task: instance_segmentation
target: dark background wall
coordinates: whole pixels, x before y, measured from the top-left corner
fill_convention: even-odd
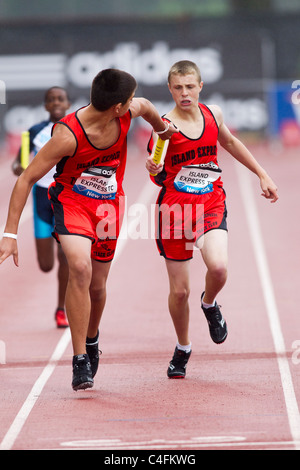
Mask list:
[[[200,67],[205,85],[201,98],[203,102],[221,104],[228,125],[237,131],[256,132],[262,135],[279,132],[282,119],[297,121],[297,110],[292,102],[293,84],[300,76],[300,13],[290,14],[279,12],[240,12],[228,15],[202,16],[181,16],[174,18],[162,18],[140,17],[133,19],[110,16],[93,18],[65,17],[2,19],[0,26],[0,78],[2,85],[0,113],[0,137],[2,141],[9,135],[16,135],[43,117],[42,101],[45,90],[52,85],[65,86],[70,93],[74,109],[89,102],[89,89],[93,77],[101,68],[114,67],[126,70],[135,76],[139,84],[137,96],[144,96],[152,100],[163,114],[171,105],[166,82],[169,68],[176,60],[187,59],[194,60]],[[282,115],[278,103],[282,99],[286,101],[286,109]]]

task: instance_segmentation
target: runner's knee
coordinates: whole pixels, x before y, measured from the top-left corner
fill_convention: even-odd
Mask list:
[[[90,290],[90,297],[92,302],[97,302],[102,301],[103,297],[104,299],[106,295],[106,287],[104,284],[103,286],[91,287]]]
[[[220,263],[217,262],[208,267],[208,271],[209,273],[212,277],[220,282],[225,281],[227,278],[227,265],[223,263],[220,262]]]
[[[188,300],[190,293],[190,289],[185,287],[181,287],[179,288],[173,288],[171,292],[171,296],[172,296],[174,301],[178,304],[180,304],[184,303]]]
[[[77,283],[79,287],[85,287],[86,285],[90,285],[92,273],[91,264],[89,260],[85,260],[79,258],[69,263],[69,275],[70,281],[76,282]]]
[[[49,259],[44,257],[39,256],[38,259],[39,266],[42,272],[48,273],[49,272],[53,269],[54,263],[53,259]]]

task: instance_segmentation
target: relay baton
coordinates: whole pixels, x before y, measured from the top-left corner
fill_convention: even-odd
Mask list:
[[[157,164],[163,162],[169,143],[169,140],[162,140],[159,136],[158,138],[153,151],[152,154],[154,163]],[[156,176],[156,174],[151,174],[151,176]]]
[[[21,165],[24,170],[28,167],[29,163],[30,147],[29,131],[23,131],[21,137],[21,150],[20,161]]]

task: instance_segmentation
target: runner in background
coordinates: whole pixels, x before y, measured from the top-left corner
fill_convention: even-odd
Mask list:
[[[55,261],[54,245],[56,244],[52,234],[54,230],[54,217],[52,208],[48,196],[48,187],[54,180],[55,166],[33,186],[34,231],[38,263],[41,270],[46,273],[53,269]],[[35,156],[51,137],[51,131],[54,123],[63,118],[70,106],[69,98],[65,89],[55,86],[47,90],[45,94],[44,105],[47,112],[49,112],[49,119],[41,122],[35,125],[29,129],[30,141],[30,151]],[[68,268],[67,261],[60,245],[58,245],[57,253],[58,265],[58,291],[57,308],[55,314],[55,320],[58,328],[65,328],[69,326],[65,311],[65,296],[68,279]],[[20,150],[12,166],[13,173],[17,176],[21,175],[23,171],[20,160],[21,150]]]
[[[171,136],[163,166],[154,164],[152,156],[147,159],[146,166],[150,173],[156,175],[153,179],[156,184],[162,187],[157,200],[158,209],[157,244],[159,252],[165,259],[170,285],[169,308],[177,336],[177,345],[167,373],[169,378],[185,378],[186,366],[191,354],[191,343],[189,335],[189,266],[195,244],[200,250],[207,269],[204,292],[201,297],[201,305],[209,326],[211,338],[217,344],[223,343],[227,337],[227,324],[215,299],[227,281],[227,218],[226,199],[217,154],[217,142],[237,160],[258,176],[264,197],[274,202],[278,199],[276,186],[266,172],[242,143],[230,133],[224,122],[221,109],[214,105],[208,106],[199,103],[199,97],[203,84],[198,66],[191,61],[179,61],[169,70],[168,85],[176,106],[164,118],[166,122],[171,122],[181,131]],[[149,142],[149,153],[153,151],[155,136]]]

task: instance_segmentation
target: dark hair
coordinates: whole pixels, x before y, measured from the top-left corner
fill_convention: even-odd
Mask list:
[[[106,69],[98,73],[92,82],[91,95],[91,104],[99,111],[107,111],[110,107],[119,103],[125,104],[134,92],[137,86],[135,78],[128,73],[117,69]]]
[[[51,87],[45,92],[44,99],[44,103],[46,103],[47,102],[49,93],[53,90],[55,90],[57,89],[62,91],[65,92],[66,96],[69,102],[70,100],[68,93],[66,89],[60,86],[53,86]]]

